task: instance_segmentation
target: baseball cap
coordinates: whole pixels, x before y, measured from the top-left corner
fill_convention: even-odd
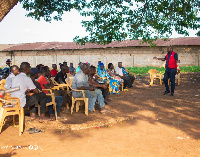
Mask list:
[[[31,74],[36,74],[42,72],[36,68],[31,68]]]

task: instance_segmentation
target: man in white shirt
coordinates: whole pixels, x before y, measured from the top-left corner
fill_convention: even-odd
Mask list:
[[[12,85],[12,81],[14,77],[20,73],[19,71],[19,67],[17,65],[13,65],[11,69],[11,74],[6,78],[6,82],[5,87],[6,89],[10,89]]]
[[[129,88],[131,88],[133,83],[135,79],[135,77],[130,75],[130,74],[127,73],[124,67],[122,67],[122,62],[118,62],[118,67],[115,68],[116,74],[116,76],[118,76],[124,80],[124,87],[125,89],[128,85]]]
[[[11,94],[12,97],[16,97],[19,98],[20,102],[20,107],[30,107],[30,110],[36,106],[33,104],[30,105],[32,106],[28,106],[31,104],[27,104],[26,101],[26,95],[32,96],[31,95],[35,94],[33,93],[39,93],[38,89],[36,87],[33,83],[33,82],[30,77],[26,76],[30,74],[31,70],[30,64],[27,62],[22,62],[20,66],[20,71],[21,73],[13,78],[12,83],[12,84],[11,88],[20,87],[20,90],[12,93]],[[30,113],[33,114],[30,116],[34,118],[37,115]]]

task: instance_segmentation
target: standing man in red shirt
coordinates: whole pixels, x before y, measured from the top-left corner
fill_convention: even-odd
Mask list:
[[[166,68],[163,80],[165,84],[166,90],[163,94],[165,95],[169,93],[170,93],[168,82],[169,77],[170,78],[171,86],[171,95],[169,96],[174,96],[175,82],[175,77],[177,70],[178,55],[177,53],[173,51],[173,47],[172,46],[168,46],[170,47],[167,47],[167,52],[168,52],[166,56],[164,57],[166,58],[161,58],[153,57],[153,59],[161,60],[162,61],[166,61],[166,66],[165,66]]]
[[[51,74],[54,78],[55,76],[58,72],[57,69],[57,65],[56,64],[52,64],[52,68],[54,69],[51,70]]]

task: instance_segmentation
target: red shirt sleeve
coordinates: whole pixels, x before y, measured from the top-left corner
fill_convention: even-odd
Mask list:
[[[40,76],[38,80],[38,81],[40,84],[42,88],[42,89],[46,89],[44,85],[44,84],[48,84],[47,80],[44,76]],[[45,94],[49,93],[47,92],[49,91],[44,91]]]
[[[54,69],[51,70],[51,75],[54,76],[56,75],[58,71]]]

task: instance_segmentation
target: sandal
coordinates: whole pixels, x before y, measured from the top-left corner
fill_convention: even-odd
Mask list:
[[[33,132],[35,130],[35,126],[34,128],[30,128],[24,132]]]
[[[34,129],[34,131],[30,132],[29,133],[29,134],[40,133],[45,132],[43,131],[38,129]]]
[[[66,117],[58,116],[57,119],[64,119]]]
[[[99,112],[102,114],[110,113],[111,114],[115,112],[105,109]]]
[[[55,116],[54,115],[50,115],[50,120],[53,121],[55,120]]]

